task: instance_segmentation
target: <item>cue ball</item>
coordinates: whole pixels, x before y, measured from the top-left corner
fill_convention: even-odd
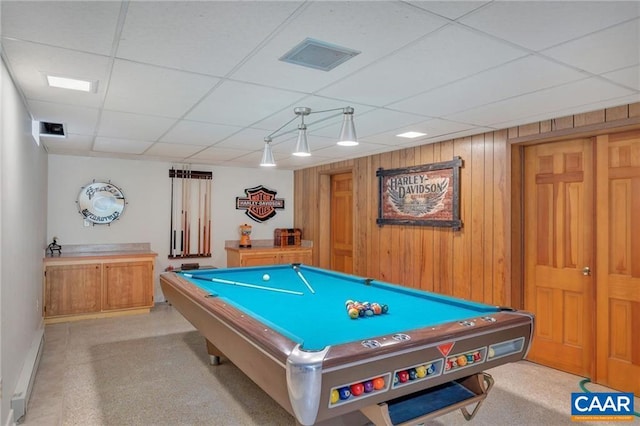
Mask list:
[[[268,274],[264,274],[262,277],[263,280],[266,281],[270,280],[270,275]]]

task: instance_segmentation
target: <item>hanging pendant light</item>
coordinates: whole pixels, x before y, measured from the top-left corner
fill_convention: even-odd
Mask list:
[[[346,107],[343,111],[343,122],[339,137],[337,144],[341,146],[354,146],[358,145],[353,117],[354,109],[351,107]]]
[[[276,166],[272,151],[270,146],[271,138],[266,137],[268,138],[264,138],[265,144],[261,161],[260,166],[265,167],[272,167]]]
[[[311,155],[310,149],[308,143],[306,130],[307,130],[306,124],[302,124],[298,126],[298,135],[295,150],[293,153],[293,155],[301,157],[306,157]]]

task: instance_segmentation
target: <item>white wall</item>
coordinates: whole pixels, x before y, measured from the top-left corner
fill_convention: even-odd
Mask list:
[[[157,276],[170,264],[176,266],[188,262],[198,262],[202,265],[226,266],[225,240],[239,240],[239,226],[244,223],[252,225],[252,239],[272,239],[274,228],[293,228],[293,172],[274,169],[246,169],[192,165],[191,170],[213,171],[211,216],[212,224],[212,258],[201,258],[168,260],[171,205],[171,180],[168,174],[171,167],[181,168],[179,164],[102,158],[49,155],[47,239],[57,236],[63,252],[65,244],[150,243],[153,251],[157,253],[155,301],[164,301]],[[124,192],[127,202],[121,218],[111,224],[85,227],[83,218],[78,210],[76,201],[81,188],[94,180],[110,181]],[[278,192],[276,197],[285,199],[285,210],[278,210],[274,218],[259,224],[246,216],[244,210],[235,210],[235,197],[245,197],[244,189],[260,185]]]
[[[25,357],[36,335],[42,331],[42,260],[43,250],[46,245],[46,220],[47,210],[46,199],[47,155],[43,148],[37,146],[31,135],[31,119],[9,75],[3,61],[0,80],[2,86],[0,107],[2,141],[0,145],[0,218],[1,228],[0,251],[0,321],[0,374],[3,388],[0,415],[1,424],[10,424],[10,401],[23,366]]]

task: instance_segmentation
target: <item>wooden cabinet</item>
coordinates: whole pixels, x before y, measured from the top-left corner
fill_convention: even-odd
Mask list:
[[[154,302],[153,298],[155,253],[107,253],[109,254],[77,255],[44,258],[44,277],[43,312],[46,324],[71,320],[111,316],[116,314],[148,312]]]
[[[225,247],[227,254],[227,267],[239,267],[294,263],[301,263],[309,265],[312,263],[312,247],[297,246],[295,247],[263,247],[243,248],[229,247]]]

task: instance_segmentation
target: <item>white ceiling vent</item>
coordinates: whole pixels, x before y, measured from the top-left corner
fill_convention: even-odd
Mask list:
[[[52,137],[65,138],[66,134],[64,126],[62,123],[40,122],[40,136]]]
[[[320,70],[329,71],[339,65],[362,52],[334,45],[309,38],[307,38],[280,58],[278,60]]]

